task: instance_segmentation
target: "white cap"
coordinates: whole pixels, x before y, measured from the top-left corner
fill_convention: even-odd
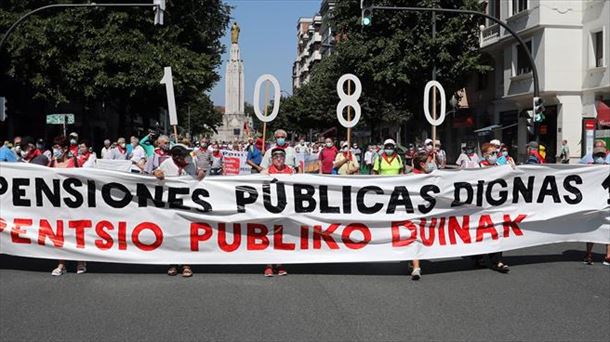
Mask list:
[[[424,145],[432,144],[433,140],[432,142],[432,139],[428,139],[430,138],[426,139],[424,142]]]
[[[345,142],[342,142],[341,147],[349,147],[349,145],[347,141],[343,141]]]
[[[389,145],[387,144],[396,145],[395,141],[392,139],[387,139],[384,141],[384,145]]]
[[[493,145],[497,146],[501,146],[501,142],[497,139],[494,139],[490,141],[490,144]]]

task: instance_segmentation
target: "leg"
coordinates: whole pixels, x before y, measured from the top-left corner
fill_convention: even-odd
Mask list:
[[[607,244],[606,247],[607,251],[606,252],[606,256],[603,262],[604,265],[610,266],[610,244]]]
[[[58,262],[58,266],[52,271],[52,275],[55,276],[60,276],[66,273],[65,261],[63,260],[59,260]]]
[[[419,280],[421,277],[421,272],[420,263],[419,259],[414,259],[412,262],[413,266],[413,270],[411,274],[412,280]]]
[[[170,265],[168,269],[167,273],[169,276],[173,276],[177,275],[178,271],[177,270],[177,265]]]
[[[193,274],[191,267],[187,265],[184,265],[182,268],[182,276],[186,278],[191,277]]]
[[[265,266],[264,271],[264,276],[267,277],[273,277],[273,268],[271,264],[269,264]]]
[[[510,268],[501,261],[502,256],[502,252],[497,252],[495,253],[490,253],[489,256],[491,262],[492,268],[492,269],[501,273],[508,273]]]
[[[594,244],[592,243],[586,243],[586,252],[584,260],[584,263],[588,265],[592,265],[593,264],[592,255],[592,249]]]
[[[277,267],[278,272],[276,273],[280,276],[284,276],[288,274],[285,268],[282,264],[278,264]]]

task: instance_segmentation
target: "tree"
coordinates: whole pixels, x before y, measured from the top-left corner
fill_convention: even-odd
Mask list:
[[[427,126],[423,113],[423,88],[430,79],[434,64],[437,68],[437,79],[443,86],[447,94],[451,94],[464,86],[468,74],[474,71],[485,71],[491,69],[481,61],[478,45],[480,19],[472,16],[437,14],[437,37],[432,39],[431,24],[431,13],[421,13],[401,11],[374,11],[372,26],[364,27],[360,25],[361,13],[358,0],[337,2],[332,23],[337,33],[337,44],[333,55],[322,60],[313,70],[310,82],[296,91],[294,96],[285,103],[290,121],[297,120],[297,115],[302,118],[301,129],[338,126],[335,109],[339,100],[336,90],[336,82],[342,74],[352,73],[358,76],[362,83],[363,89],[359,102],[362,108],[362,117],[359,126],[363,123],[373,129],[380,125],[406,126],[413,131],[418,131]],[[456,8],[481,10],[478,0],[377,0],[374,4],[381,5]]]
[[[191,109],[191,124],[194,130],[202,128],[203,124],[216,125],[221,121],[206,93],[219,79],[217,71],[224,48],[220,41],[228,25],[230,8],[220,0],[170,1],[167,5],[164,26],[153,26],[153,8],[83,8],[52,10],[33,15],[24,22],[12,35],[0,55],[1,73],[7,75],[11,81],[31,89],[34,99],[40,99],[53,106],[78,103],[83,104],[85,108],[92,108],[97,103],[111,104],[122,117],[137,113],[158,112],[160,107],[166,107],[165,89],[159,82],[163,75],[163,67],[171,65],[180,121],[185,124],[187,108]],[[23,14],[35,8],[55,2],[30,0],[5,0],[0,5],[0,31],[4,31]],[[150,3],[149,0],[137,2]]]

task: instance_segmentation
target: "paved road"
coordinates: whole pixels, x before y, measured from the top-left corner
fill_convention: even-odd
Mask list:
[[[91,263],[89,273],[82,275],[71,273],[59,278],[50,277],[53,262],[0,256],[0,340],[113,341],[222,340],[242,341],[319,340],[361,341],[368,340],[495,340],[610,341],[610,267],[597,263],[590,267],[581,263],[583,244],[570,243],[525,249],[506,253],[505,261],[512,266],[510,274],[504,275],[485,269],[473,270],[466,259],[450,259],[424,263],[424,277],[416,283],[405,276],[407,263],[290,265],[288,277],[266,279],[261,274],[261,266],[204,266],[195,268],[196,275],[190,279],[166,277],[164,267]],[[596,246],[596,258],[601,261],[603,246]]]

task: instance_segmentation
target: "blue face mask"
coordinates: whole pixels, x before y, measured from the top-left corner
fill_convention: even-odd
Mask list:
[[[503,151],[502,154],[502,156],[507,157],[508,156],[508,152],[507,151]]]
[[[433,172],[433,171],[437,170],[437,165],[435,163],[431,162],[426,164],[426,172],[429,173]]]
[[[63,151],[60,149],[55,149],[54,147],[53,151],[53,155],[55,158],[59,158],[63,155]]]
[[[487,161],[491,164],[496,164],[497,159],[496,156],[489,156],[488,158],[487,156]]]
[[[392,149],[384,149],[384,151],[386,155],[390,155],[390,156],[394,154],[394,150]]]
[[[277,138],[276,141],[277,145],[283,146],[285,143],[285,138]]]

